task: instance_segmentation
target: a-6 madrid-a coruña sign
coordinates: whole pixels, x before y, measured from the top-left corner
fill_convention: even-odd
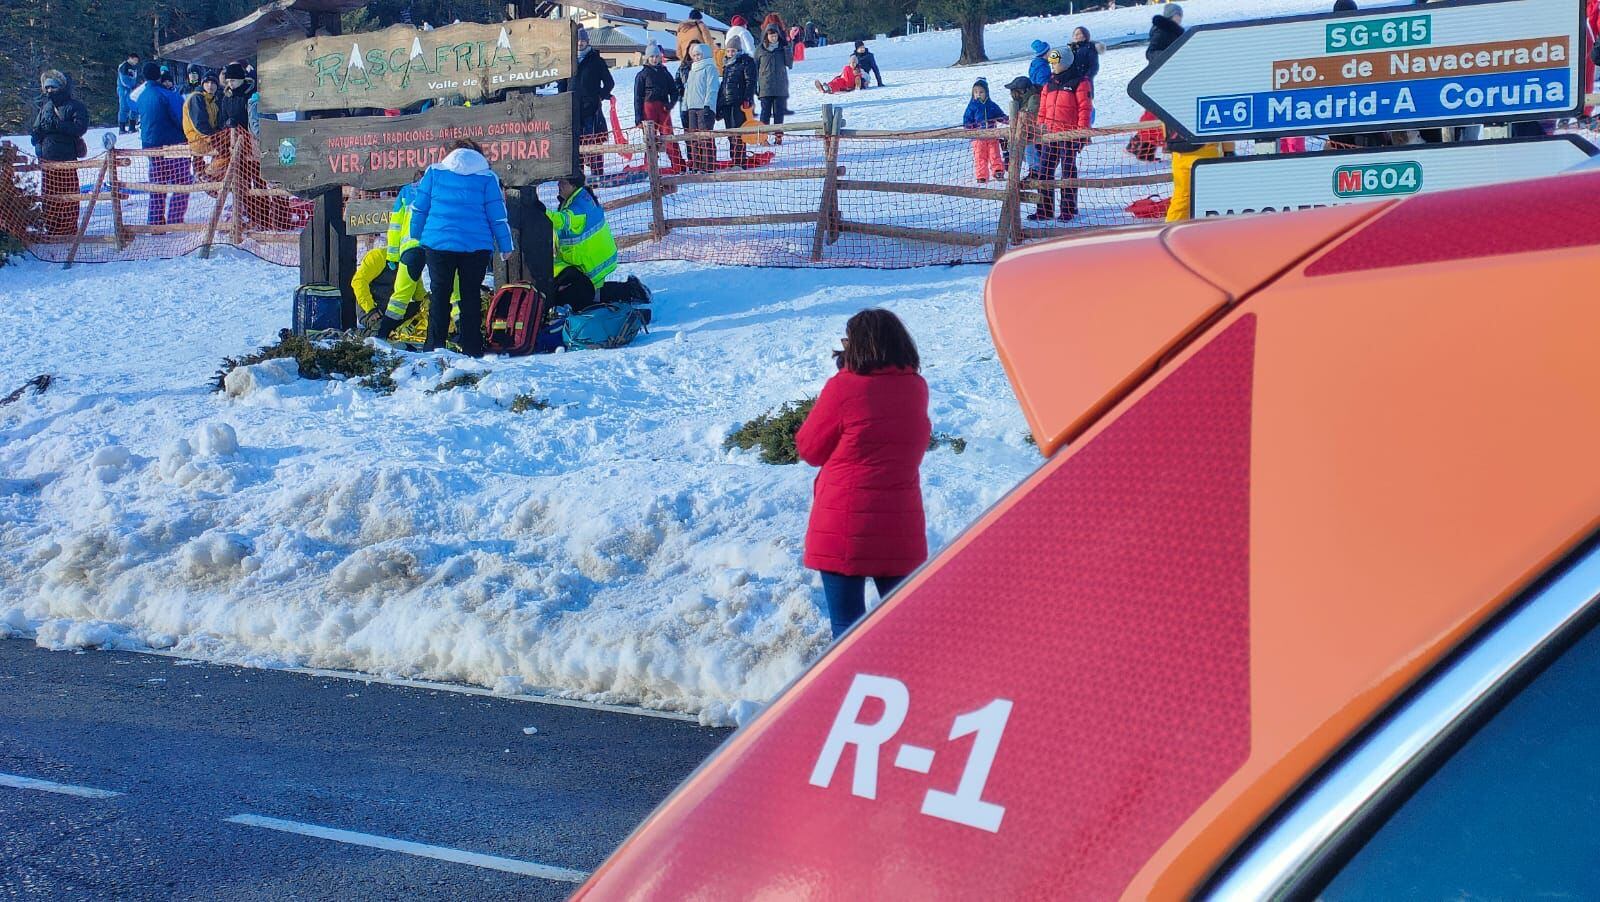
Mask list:
[[[573,67],[573,26],[566,20],[522,19],[490,24],[464,23],[426,31],[403,25],[365,34],[317,37],[262,46],[259,55],[260,106],[264,112],[315,111],[368,108],[402,109],[424,100],[458,96],[472,102],[511,88],[533,87],[569,77]]]
[[[1129,95],[1187,138],[1206,141],[1399,129],[1478,122],[1501,122],[1569,116],[1582,107],[1580,70],[1585,65],[1581,0],[1459,0],[1418,6],[1393,6],[1351,13],[1298,16],[1226,25],[1201,25],[1184,34],[1164,56],[1129,83]]]

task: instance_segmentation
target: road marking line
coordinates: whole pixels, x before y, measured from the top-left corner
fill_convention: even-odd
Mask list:
[[[447,861],[523,875],[573,883],[582,883],[590,877],[587,872],[392,838],[249,814],[240,814],[224,819],[229,823],[258,827],[372,848]]]
[[[0,773],[0,786],[62,794],[94,799],[103,799],[121,796],[121,792],[54,782],[15,775]]]

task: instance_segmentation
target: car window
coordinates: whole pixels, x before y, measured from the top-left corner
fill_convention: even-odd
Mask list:
[[[1591,630],[1539,675],[1461,747],[1374,834],[1318,895],[1325,900],[1600,898],[1600,630]]]

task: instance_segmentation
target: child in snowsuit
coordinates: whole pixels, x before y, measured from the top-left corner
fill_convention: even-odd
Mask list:
[[[1008,122],[1009,118],[1000,107],[990,99],[987,81],[980,77],[973,85],[970,99],[963,116],[963,126],[968,129],[987,130]],[[979,183],[987,182],[991,176],[997,179],[1004,178],[1005,170],[1001,150],[1001,142],[997,140],[974,140],[972,144],[975,177]]]

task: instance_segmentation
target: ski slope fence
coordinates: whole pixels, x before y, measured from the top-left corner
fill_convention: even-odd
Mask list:
[[[837,107],[824,106],[821,121],[682,134],[660,133],[650,124],[581,146],[583,161],[626,262],[672,260],[773,267],[838,266],[897,268],[992,261],[1008,248],[1065,235],[1150,222],[1129,212],[1138,200],[1170,195],[1170,162],[1164,153],[1142,160],[1129,151],[1130,138],[1159,138],[1159,123],[1142,122],[1049,134],[1026,120],[989,130],[878,131],[846,128]],[[263,181],[253,136],[242,130],[215,136],[207,154],[185,145],[152,150],[110,149],[82,161],[39,162],[9,144],[0,144],[0,232],[19,237],[34,257],[60,263],[165,259],[232,246],[285,266],[299,264],[299,235],[311,218],[313,205]],[[384,197],[386,193],[345,190],[348,199]],[[540,193],[546,205],[555,203],[553,188],[544,185]],[[1592,139],[1593,121],[1582,125]]]

